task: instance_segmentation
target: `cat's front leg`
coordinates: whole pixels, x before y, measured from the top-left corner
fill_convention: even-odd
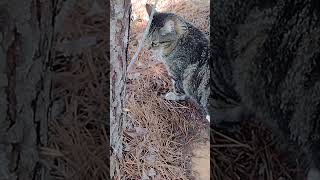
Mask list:
[[[168,92],[167,94],[166,92],[165,99],[168,100],[175,101],[186,100],[186,96],[184,93],[183,95],[177,94],[174,92]]]
[[[179,81],[174,81],[176,80],[172,79],[173,91],[174,92],[170,92],[166,93],[165,98],[166,100],[177,101],[186,100],[187,98],[187,97],[184,92],[179,83]]]

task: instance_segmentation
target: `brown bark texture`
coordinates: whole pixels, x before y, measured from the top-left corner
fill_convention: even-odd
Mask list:
[[[127,65],[127,54],[130,18],[131,4],[131,0],[111,0],[110,37],[110,64],[111,68],[110,75],[111,80],[110,87],[110,102],[111,106],[110,117],[110,143],[112,150],[110,160],[110,168],[111,178],[116,179],[120,172],[119,169],[119,163],[122,158],[122,148],[123,150],[122,141],[122,131],[124,127],[126,119],[125,115],[122,110],[124,106],[125,92],[126,67]]]
[[[10,180],[17,179],[21,180],[38,179],[46,179],[47,173],[39,158],[38,147],[47,145],[47,123],[50,115],[49,106],[51,90],[50,53],[53,30],[52,20],[53,14],[53,3],[49,0],[2,0],[0,3],[0,42],[1,46],[0,51],[0,180]]]

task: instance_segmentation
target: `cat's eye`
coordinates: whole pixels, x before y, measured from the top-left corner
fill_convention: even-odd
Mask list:
[[[153,47],[157,47],[158,45],[158,43],[152,42],[151,45]]]

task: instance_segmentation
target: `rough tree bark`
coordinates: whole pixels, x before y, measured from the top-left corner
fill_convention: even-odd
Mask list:
[[[125,82],[126,76],[127,56],[128,38],[130,18],[131,4],[131,0],[111,0],[110,38],[110,63],[111,67],[110,76],[111,80],[110,87],[110,101],[111,105],[110,118],[110,144],[112,148],[110,163],[110,174],[112,179],[116,179],[120,173],[119,168],[119,162],[122,158],[122,131],[125,120],[125,116],[122,111],[123,107],[123,103],[125,95]]]
[[[50,0],[0,0],[0,40],[1,44],[0,53],[0,180],[10,180],[17,179],[21,180],[38,179],[47,179],[47,173],[43,165],[40,163],[38,149],[39,146],[45,146],[47,142],[47,122],[49,118],[50,87],[51,85],[50,68],[50,49],[52,40],[54,3]]]

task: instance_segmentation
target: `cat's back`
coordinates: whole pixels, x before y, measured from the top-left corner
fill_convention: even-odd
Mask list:
[[[273,1],[251,0],[246,2],[238,0],[214,0],[214,4],[211,35],[212,39],[211,45],[213,62],[215,67],[221,67],[217,71],[212,73],[213,79],[219,75],[226,92],[230,89],[235,91],[228,94],[235,94],[235,100],[238,96],[244,104],[257,113],[271,120],[271,124],[278,124],[283,131],[288,134],[292,132],[297,133],[297,127],[303,118],[305,130],[308,128],[313,129],[314,123],[318,122],[320,109],[319,101],[320,83],[320,2],[313,0]]]
[[[256,0],[246,1],[246,4],[239,0],[215,0],[212,30],[211,35],[212,39],[212,55],[216,66],[223,63],[222,70],[217,72],[224,81],[225,86],[232,89],[240,100],[245,105],[276,132],[301,145],[308,153],[308,161],[318,168],[320,168],[320,83],[320,6],[319,0],[292,0],[266,1]]]
[[[249,11],[247,17],[236,27],[237,33],[234,37],[233,46],[232,48],[235,58],[234,64],[235,70],[234,78],[237,83],[236,89],[241,95],[244,102],[250,107],[271,121],[272,125],[277,124],[286,134],[298,139],[302,142],[308,141],[311,134],[320,133],[319,130],[314,128],[320,121],[320,54],[320,21],[319,10],[312,7],[312,1],[300,1],[285,1],[281,3],[277,3],[273,7],[260,10],[258,9],[253,9]]]
[[[183,58],[186,63],[192,63],[201,61],[202,62],[206,62],[208,58],[208,46],[209,42],[205,34],[191,23],[180,16],[169,12],[168,16],[170,16],[174,19],[177,24],[177,37],[178,39],[174,49],[170,55],[169,54],[168,58],[177,59]]]

